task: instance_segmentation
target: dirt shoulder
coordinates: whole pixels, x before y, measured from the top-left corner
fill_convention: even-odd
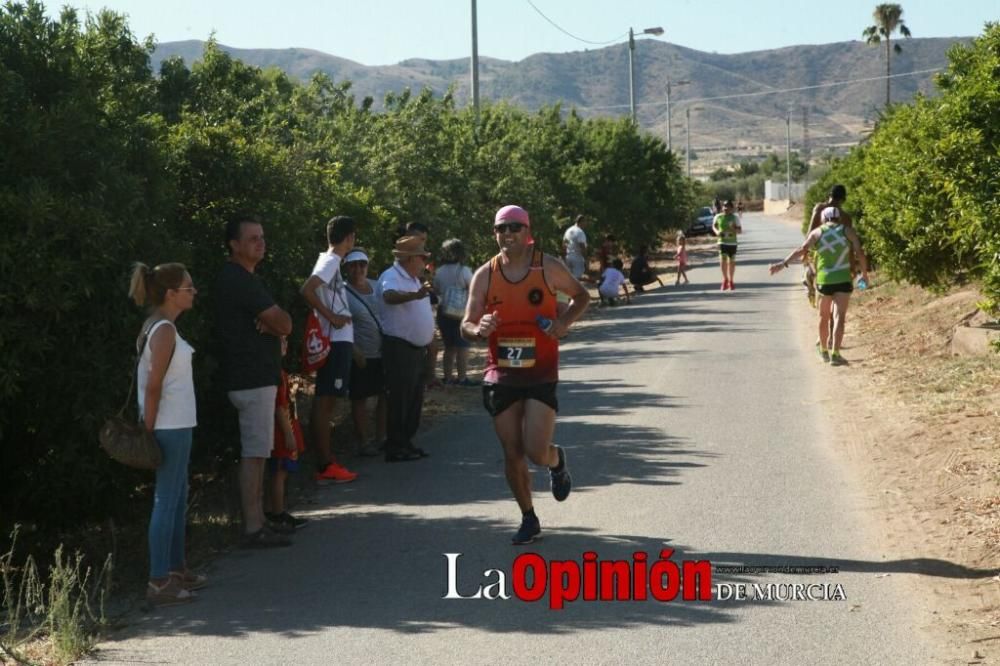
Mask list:
[[[909,579],[933,603],[925,609],[928,622],[923,629],[946,647],[952,663],[1000,663],[1000,529],[1000,457],[1000,355],[976,358],[952,356],[949,345],[954,326],[975,309],[979,295],[974,287],[957,288],[941,296],[910,285],[881,284],[876,275],[873,287],[852,297],[843,352],[851,366],[841,369],[828,368],[833,388],[823,406],[840,429],[840,449],[862,481],[882,528],[882,545],[887,558],[912,561],[913,571],[923,575]],[[801,213],[787,221],[801,223]],[[802,308],[809,307],[803,296]]]

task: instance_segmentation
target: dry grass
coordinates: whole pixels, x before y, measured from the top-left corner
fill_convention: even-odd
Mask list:
[[[851,318],[856,324],[855,329],[867,344],[864,365],[911,410],[922,419],[939,420],[963,413],[966,417],[1000,417],[1000,356],[970,357],[953,356],[950,351],[951,331],[960,320],[974,310],[979,296],[975,289],[965,288],[939,298],[915,286],[890,284],[860,293],[853,301]],[[994,434],[1000,434],[997,421],[993,419]],[[858,344],[857,340],[849,339],[849,344]]]
[[[880,399],[911,422],[909,428],[898,433],[900,450],[920,458],[943,462],[938,467],[913,464],[928,477],[912,491],[926,496],[912,498],[923,511],[933,506],[946,515],[939,521],[948,527],[941,536],[952,541],[956,551],[966,552],[974,564],[986,564],[1000,541],[1000,496],[996,495],[1000,471],[1000,356],[964,357],[951,355],[950,344],[953,328],[975,309],[979,296],[975,288],[967,287],[939,296],[908,284],[884,284],[860,293],[853,299],[846,345],[850,354],[863,357],[856,364],[864,368]],[[901,457],[900,464],[912,464]]]
[[[895,556],[929,558],[967,569],[970,578],[931,578],[920,581],[933,595],[936,610],[931,627],[956,655],[969,646],[995,639],[1000,620],[1000,577],[989,578],[1000,558],[1000,355],[977,357],[952,356],[950,345],[954,327],[975,311],[980,296],[974,286],[956,288],[941,296],[907,284],[881,283],[877,278],[873,287],[852,297],[844,354],[852,362],[851,372],[838,374],[839,390],[844,392],[840,417],[848,419],[860,416],[858,434],[862,442],[855,458],[879,509],[885,531],[885,545]]]

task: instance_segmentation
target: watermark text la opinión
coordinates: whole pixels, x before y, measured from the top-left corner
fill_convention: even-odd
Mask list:
[[[494,568],[482,571],[483,582],[474,590],[458,590],[458,565],[463,553],[444,553],[447,563],[447,592],[442,599],[459,600],[508,600],[515,598],[527,602],[537,602],[547,597],[550,610],[562,610],[565,603],[579,601],[644,601],[651,599],[662,602],[672,602],[680,596],[684,601],[710,601],[712,597],[712,563],[707,560],[685,560],[679,565],[671,560],[674,552],[671,548],[659,551],[659,557],[651,561],[646,552],[636,551],[630,560],[600,560],[595,551],[585,551],[581,560],[548,560],[536,553],[524,553],[515,558],[511,566],[509,587],[507,572]]]

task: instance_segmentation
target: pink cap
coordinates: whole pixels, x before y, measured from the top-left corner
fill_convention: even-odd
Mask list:
[[[530,231],[530,219],[527,211],[521,207],[516,205],[507,205],[498,210],[495,216],[494,225],[504,222],[516,222],[524,224],[529,228],[526,231],[528,244],[533,244],[534,240]]]

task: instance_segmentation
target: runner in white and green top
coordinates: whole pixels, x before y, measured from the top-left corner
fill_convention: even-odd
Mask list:
[[[868,282],[867,260],[861,246],[860,240],[853,228],[843,225],[840,207],[828,206],[821,212],[821,225],[810,232],[801,246],[782,261],[771,265],[769,271],[774,274],[788,266],[789,262],[806,255],[815,247],[817,290],[820,294],[819,313],[819,352],[824,361],[828,361],[833,365],[847,364],[840,353],[844,332],[845,319],[849,301],[853,288],[851,263],[852,249],[861,266],[861,277]],[[834,325],[832,350],[827,350],[827,333],[832,315]]]
[[[719,290],[734,290],[733,282],[735,267],[735,257],[737,249],[737,236],[742,230],[739,217],[733,213],[733,204],[731,200],[727,200],[723,205],[723,212],[715,216],[712,226],[713,233],[718,237],[718,244],[720,255],[720,263],[723,280]]]

